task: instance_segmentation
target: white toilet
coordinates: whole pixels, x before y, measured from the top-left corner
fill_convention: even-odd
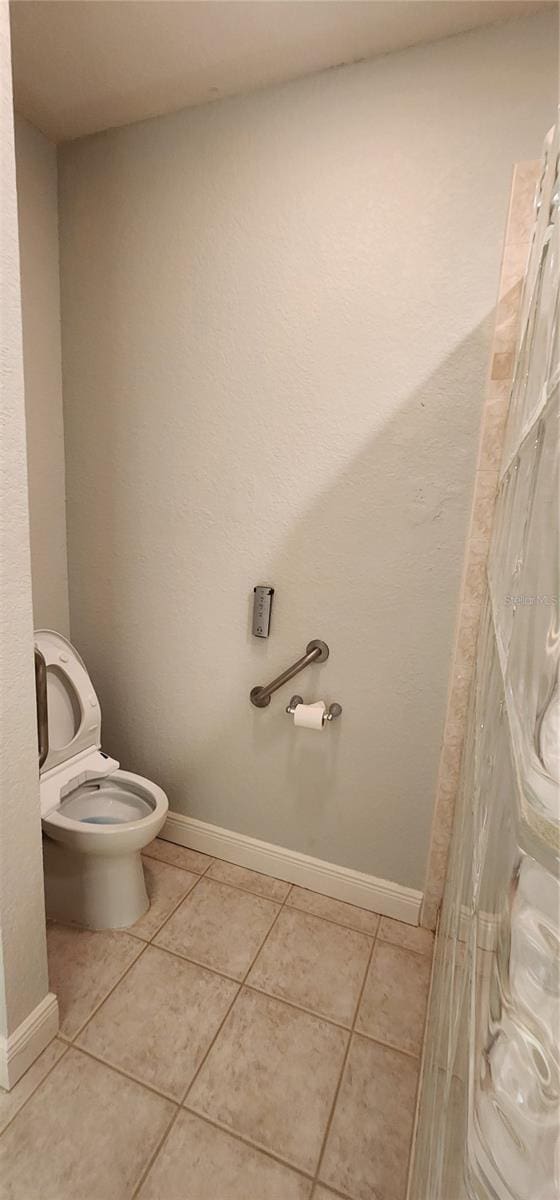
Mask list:
[[[81,657],[66,638],[48,629],[35,632],[35,644],[45,660],[47,671],[48,754],[39,774],[44,857],[46,906],[49,918],[94,929],[126,928],[132,925],[149,907],[140,851],[159,834],[168,812],[168,800],[162,789],[144,778],[119,769],[119,764],[101,751],[101,713],[98,700]]]

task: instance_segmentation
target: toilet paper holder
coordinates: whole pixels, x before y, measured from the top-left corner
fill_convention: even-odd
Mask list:
[[[327,721],[331,721],[339,717],[342,712],[342,707],[339,703],[333,702],[324,714],[323,719],[323,724]],[[294,713],[297,706],[304,703],[303,698],[299,695],[293,695],[289,704],[285,710],[288,715],[293,716]]]

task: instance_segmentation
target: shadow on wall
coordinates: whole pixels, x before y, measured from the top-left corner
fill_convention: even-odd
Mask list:
[[[198,505],[196,479],[186,486],[182,468],[186,439],[199,436],[189,425],[189,399],[179,422],[163,400],[154,412],[135,404],[135,379],[122,376],[118,331],[104,342],[103,377],[95,381],[99,402],[76,416],[67,395],[70,492],[69,514],[72,638],[85,657],[103,706],[103,747],[126,767],[156,780],[167,790],[172,810],[421,889],[427,854],[467,520],[474,477],[475,450],[491,326],[490,317],[464,340],[410,399],[295,519],[285,493],[299,476],[302,497],[307,490],[295,442],[293,473],[246,479],[233,461],[226,477],[204,480]],[[250,707],[250,686],[265,682],[301,654],[310,637],[323,637],[332,648],[328,664],[312,667],[277,693],[267,711]],[[319,735],[295,729],[283,709],[296,689],[308,700],[321,696],[343,703],[343,717]],[[260,642],[250,636],[246,599],[255,582],[272,582],[277,590],[270,641]],[[282,533],[268,559],[257,534],[261,504]],[[103,447],[103,486],[99,486],[92,447]],[[224,529],[222,489],[229,490],[231,521]],[[321,398],[313,415],[321,454]],[[340,428],[353,417],[341,402]],[[201,522],[206,536],[192,533]]]

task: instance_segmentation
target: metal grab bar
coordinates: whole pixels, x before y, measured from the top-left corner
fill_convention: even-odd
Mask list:
[[[292,665],[265,686],[258,685],[251,690],[250,695],[251,703],[257,707],[262,708],[269,705],[271,696],[276,690],[313,662],[323,662],[329,657],[329,648],[326,643],[318,639],[314,639],[308,643],[305,654]]]
[[[49,747],[47,695],[47,669],[44,655],[35,647],[35,675],[38,740],[39,768],[43,766],[48,755]]]

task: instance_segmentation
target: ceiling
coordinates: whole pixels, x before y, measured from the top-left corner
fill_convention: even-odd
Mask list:
[[[11,5],[15,107],[56,142],[284,81],[341,64],[369,58],[543,8],[539,0],[436,0],[245,0],[15,0]]]

